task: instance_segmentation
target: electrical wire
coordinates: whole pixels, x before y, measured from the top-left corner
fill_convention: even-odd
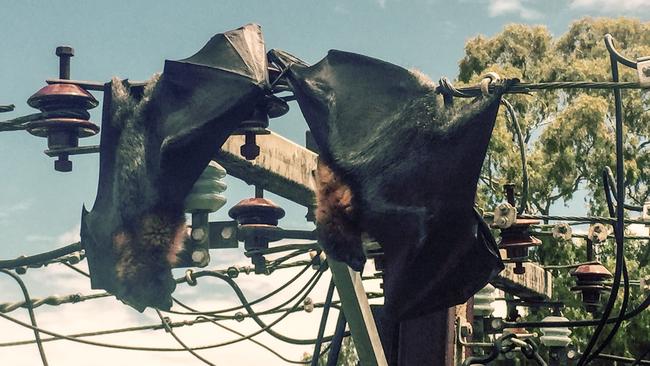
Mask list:
[[[316,343],[316,339],[296,339],[285,336],[272,330],[271,327],[279,322],[279,319],[269,324],[264,323],[259,317],[257,313],[251,308],[245,296],[239,287],[230,277],[217,273],[212,272],[204,274],[206,275],[218,278],[226,282],[232,289],[242,304],[244,304],[246,312],[262,329],[272,336],[287,343],[301,345],[312,344]],[[302,302],[315,286],[323,274],[319,270],[317,279],[310,285],[306,292],[298,301]],[[330,341],[332,337],[325,337],[323,341]],[[263,315],[263,312],[258,314]]]
[[[633,363],[635,360],[631,358],[608,354],[601,354],[597,356],[597,358],[607,360],[614,361],[622,363]],[[641,360],[638,364],[639,365],[650,365],[650,361],[645,360]]]
[[[168,352],[186,351],[185,348],[149,347],[133,346],[113,344],[92,341],[80,339],[43,329],[26,323],[2,313],[0,313],[0,317],[27,328],[58,338],[74,342],[90,345],[109,348],[139,351]],[[264,327],[254,332],[243,337],[219,343],[204,346],[190,347],[193,351],[207,349],[216,348],[240,342],[251,338],[265,331],[271,327],[277,324],[291,314],[299,309],[301,304],[306,295],[297,301],[292,307],[288,309],[279,317]],[[186,322],[182,322],[181,325],[191,325]],[[326,337],[323,339],[329,341],[332,337]],[[160,325],[156,325],[160,329]]]
[[[212,363],[197,353],[186,345],[175,333],[168,323],[170,321],[164,317],[158,309],[155,310],[161,321],[164,328],[185,350],[204,363],[211,366],[217,366]]]
[[[518,141],[520,156],[522,167],[522,191],[520,201],[520,206],[518,212],[520,215],[526,210],[529,193],[529,182],[527,166],[526,150],[526,146],[521,129],[515,110],[509,101],[504,98],[500,101],[505,106],[515,130],[513,133],[516,137]]]
[[[587,359],[586,362],[593,360],[600,353],[601,353],[612,340],[616,334],[622,323],[628,305],[630,288],[628,272],[624,255],[622,261],[622,270],[624,289],[623,301],[616,321],[606,337]],[[615,216],[615,210],[611,194],[612,192],[610,184],[611,184],[611,171],[606,167],[603,171],[603,185],[608,209],[610,216]]]
[[[68,303],[76,303],[88,300],[113,296],[112,294],[104,292],[105,293],[91,294],[89,295],[73,294],[61,296],[54,295],[43,298],[33,298],[29,300],[14,302],[0,304],[0,312],[4,313],[8,313],[19,308],[27,308],[31,307],[33,309],[43,305],[48,305],[55,306]]]
[[[90,337],[104,335],[129,332],[148,330],[159,330],[163,328],[161,324],[157,323],[155,324],[123,328],[119,328],[90,332],[65,335],[68,337],[77,338]],[[170,323],[171,327],[191,326],[197,324],[205,323],[215,319],[204,316],[199,316],[192,320],[188,320]],[[0,343],[0,347],[8,347],[32,344],[37,342],[33,340],[27,340],[10,342]],[[64,338],[54,337],[40,339],[43,342],[48,342],[52,341],[65,340]],[[291,308],[283,308],[273,312],[273,314],[285,312],[291,310]],[[334,301],[331,306],[340,309],[340,301]],[[300,312],[304,311],[304,306],[301,306],[291,312]],[[315,303],[314,308],[322,308],[325,303]],[[183,351],[183,349],[175,349],[175,351]],[[249,316],[243,315],[244,319]]]
[[[332,302],[332,299],[335,288],[335,284],[333,279],[331,279],[329,284],[325,302],[317,335],[316,341],[312,355],[312,359],[311,366],[318,366],[319,355],[321,354],[321,349],[322,341],[329,314],[329,310]]]
[[[264,331],[279,339],[288,343],[297,344],[313,344],[317,340],[312,340],[296,339],[288,337],[271,330],[270,328],[276,324],[282,319],[295,310],[298,305],[302,302],[315,286],[322,275],[323,271],[318,270],[308,283],[308,288],[306,286],[302,289],[288,301],[279,307],[285,305],[297,297],[302,291],[307,290],[301,298],[294,306],[273,322],[267,325],[257,315],[266,315],[275,312],[276,308],[257,313],[253,311],[240,288],[230,277],[214,271],[205,271],[191,275],[194,277],[213,276],[221,279],[228,283],[233,289],[242,303],[244,304],[249,316],[254,319],[261,329],[246,337],[215,345],[213,347],[221,346],[241,341],[247,339]],[[153,348],[147,347],[130,347],[126,346],[126,349],[141,350],[154,350]],[[44,333],[54,335],[61,338],[69,340],[73,340],[74,338],[66,336],[50,333],[44,331]],[[125,348],[125,346],[115,345],[109,345],[115,348]],[[11,321],[16,321],[16,320],[6,316],[1,316]],[[332,336],[324,338],[325,341],[330,341]],[[84,271],[79,270],[83,275],[88,276]],[[99,342],[92,342],[93,345],[99,345]],[[168,350],[185,350],[184,349],[165,349]],[[227,318],[237,319],[237,316]],[[193,348],[192,350],[201,349],[199,348]]]
[[[48,366],[48,364],[43,345],[40,336],[39,331],[37,328],[37,323],[33,308],[31,305],[31,299],[27,288],[21,278],[17,275],[9,271],[4,269],[0,269],[0,272],[4,273],[13,278],[17,283],[21,289],[26,303],[31,325],[34,331],[34,337],[37,345],[41,360],[44,366]]]
[[[604,171],[603,173],[609,185],[609,187],[615,198],[617,197],[617,191],[615,187],[615,180],[613,176],[613,174],[610,167],[609,166],[605,166]],[[643,212],[643,207],[641,206],[631,205],[624,203],[624,208],[632,211]]]
[[[288,363],[295,364],[307,364],[311,361],[301,361],[291,360],[285,357],[265,344],[252,338],[248,339],[248,340],[257,345],[265,349],[279,358]],[[246,337],[244,334],[226,326],[214,320],[204,316],[200,316],[196,319],[204,319],[223,329],[242,337]],[[328,345],[319,356],[321,357],[330,349],[330,345]]]
[[[503,81],[511,83],[506,90],[502,90],[503,93],[520,94],[528,94],[534,91],[543,91],[561,89],[587,89],[610,90],[633,89],[642,89],[640,83],[636,82],[605,82],[583,81],[561,81],[549,82],[531,83],[517,82],[513,83],[513,79]],[[437,94],[450,95],[454,97],[469,98],[477,97],[483,94],[480,86],[476,85],[461,87],[456,87],[446,78],[442,78],[436,89]],[[498,89],[503,87],[502,83],[497,82],[488,84],[488,92],[491,93]]]
[[[582,366],[586,364],[590,358],[590,354],[598,339],[615,304],[620,284],[621,276],[623,271],[624,255],[623,257],[624,245],[624,207],[625,197],[624,166],[623,153],[624,155],[623,137],[622,97],[620,89],[614,89],[615,115],[616,176],[617,203],[616,210],[616,223],[614,226],[616,245],[615,265],[614,282],[611,289],[608,301],[603,311],[602,319],[595,330],[582,355],[577,364],[578,366]],[[610,52],[610,62],[613,82],[619,82],[618,65],[618,59]],[[605,37],[605,44],[612,43],[612,37]]]
[[[596,326],[604,319],[608,325],[617,322],[620,317],[613,317],[608,319],[603,318],[590,320],[580,320],[558,321],[545,322],[537,321],[512,322],[506,321],[501,322],[500,326],[494,328],[506,329],[509,328],[539,328],[543,327],[545,328],[568,327],[577,327]],[[647,298],[634,309],[628,312],[624,315],[623,320],[628,320],[636,316],[646,309],[650,306],[650,294]]]
[[[0,260],[0,268],[9,269],[24,266],[28,266],[48,261],[73,253],[82,249],[80,241],[51,251],[41,253],[31,256],[24,256],[11,260]]]
[[[266,315],[271,314],[282,308],[288,304],[293,301],[305,291],[310,291],[310,288],[313,288],[314,282],[321,277],[317,271],[307,282],[302,288],[288,299],[281,304],[272,308],[259,312],[254,312],[255,314],[260,315]],[[194,312],[192,308],[184,304],[180,305],[191,311],[183,315],[208,315],[216,319],[224,320],[227,319],[231,319],[238,320],[242,318],[243,314],[237,314],[233,316],[216,315],[208,314],[204,314],[201,312]],[[250,302],[246,304],[249,306],[252,304]],[[242,305],[242,309],[246,307],[246,305]],[[181,302],[175,301],[179,304]]]
[[[285,289],[293,283],[307,271],[311,266],[311,264],[307,264],[301,271],[282,285],[270,292],[254,300],[249,303],[250,305],[254,305],[264,301],[280,292]],[[175,314],[184,315],[213,315],[239,310],[244,308],[243,304],[235,307],[211,311],[194,311],[192,310],[189,312],[170,310],[164,312]],[[190,310],[190,307],[183,303],[177,299],[173,299],[175,303],[184,308]]]
[[[585,223],[595,223],[616,224],[616,219],[598,216],[580,216],[558,215],[527,214],[522,214],[517,216],[518,218],[529,219],[535,219],[547,221],[565,221],[563,222],[577,221]],[[650,224],[650,221],[641,219],[636,219],[628,218],[623,220],[624,223],[629,224]],[[483,218],[493,218],[494,214],[491,212],[483,212]]]

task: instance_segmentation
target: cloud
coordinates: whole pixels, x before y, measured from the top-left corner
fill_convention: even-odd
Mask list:
[[[642,12],[646,13],[650,12],[647,0],[627,0],[623,1],[615,0],[570,0],[569,6],[571,9],[592,11],[600,13],[606,13],[609,15],[636,12]]]
[[[386,7],[387,0],[377,0],[377,4],[378,4],[380,8],[385,9]]]
[[[19,213],[29,210],[35,204],[35,200],[31,198],[24,200],[8,205],[0,206],[0,224],[5,225],[11,223],[10,217]]]
[[[80,224],[78,224],[71,229],[59,235],[56,240],[57,244],[60,244],[65,245],[77,242],[81,241],[80,240]]]
[[[489,0],[488,7],[488,13],[490,17],[494,17],[514,14],[526,20],[538,19],[543,17],[542,13],[529,7],[526,3],[528,1],[522,0]]]
[[[141,314],[112,297],[76,303],[57,306],[44,305],[36,309],[38,324],[44,329],[65,334],[159,323],[156,313],[148,310]],[[141,352],[109,349],[73,343],[65,341],[43,343],[50,364],[110,366],[117,364],[196,365],[201,364],[186,352]],[[87,294],[101,292],[90,288],[90,280],[61,265],[53,264],[41,269],[30,269],[23,277],[33,297],[43,297],[58,293],[64,295],[75,293]],[[191,306],[203,310],[221,309],[238,305],[238,301],[231,289],[220,280],[202,276],[195,287],[182,284],[178,286],[174,295]],[[231,345],[198,352],[204,357],[218,365],[285,365],[286,363],[262,348],[248,341],[243,341]],[[273,290],[296,275],[301,268],[279,270],[269,275],[242,274],[235,280],[250,301]],[[178,344],[164,331],[148,330],[85,338],[89,340],[116,344],[179,348]],[[276,332],[296,338],[315,338],[322,311],[317,309],[310,313],[299,312],[289,316],[273,327]],[[189,345],[198,346],[231,340],[239,337],[210,323],[175,328],[175,332]],[[0,359],[15,366],[23,366],[41,364],[35,344],[13,347],[0,347]],[[311,354],[313,346],[285,344],[263,333],[253,337],[291,360],[298,360],[306,352]],[[213,258],[209,268],[225,268],[231,265],[250,265],[250,259],[244,256],[241,249],[211,250]],[[252,306],[258,311],[280,304],[297,292],[315,272],[309,269],[304,275],[286,289],[262,303]],[[0,318],[0,342],[33,339],[33,332]],[[20,300],[22,296],[18,287],[7,278],[0,278],[0,302]],[[260,328],[250,319],[240,322],[224,320],[223,324],[245,334],[256,332]],[[316,287],[309,296],[316,302],[324,301],[330,279],[329,273],[325,273]],[[330,314],[326,334],[333,334],[338,312],[333,310]],[[79,232],[77,227],[59,236],[60,241],[71,242]],[[25,309],[19,309],[8,314],[28,323]],[[166,314],[174,321],[193,320],[193,316]],[[276,314],[263,317],[263,321],[268,324],[280,315]],[[372,291],[380,290],[375,280],[366,289]],[[87,261],[82,261],[78,267],[87,271]],[[366,272],[372,273],[373,269],[369,263]],[[303,255],[295,260],[308,259],[308,255]]]

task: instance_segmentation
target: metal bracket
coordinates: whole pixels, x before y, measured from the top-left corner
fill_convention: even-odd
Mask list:
[[[637,72],[639,80],[640,87],[646,88],[650,87],[650,57],[643,57],[637,59]]]
[[[388,366],[371,309],[369,305],[367,296],[365,292],[360,274],[354,271],[344,263],[327,258],[339,296],[344,313],[349,325],[360,362],[363,366]]]

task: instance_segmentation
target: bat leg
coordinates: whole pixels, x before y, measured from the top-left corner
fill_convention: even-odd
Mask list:
[[[316,173],[317,191],[317,199],[316,220],[318,228],[319,240],[327,255],[336,260],[344,262],[356,271],[362,271],[366,259],[362,244],[362,235],[353,203],[353,195],[349,186],[333,171],[323,162],[319,160]]]

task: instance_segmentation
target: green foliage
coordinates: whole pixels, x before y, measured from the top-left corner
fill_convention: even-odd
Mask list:
[[[578,191],[586,194],[587,214],[607,215],[601,179],[604,166],[615,166],[613,92],[606,90],[555,90],[535,93],[531,95],[507,95],[517,112],[526,143],[530,189],[528,212],[548,214],[552,205],[570,201]],[[555,39],[544,26],[509,25],[500,33],[490,38],[479,36],[467,42],[458,77],[459,83],[474,84],[489,70],[508,78],[518,78],[524,82],[565,81],[611,81],[610,60],[602,38],[607,32],[613,35],[617,49],[631,59],[650,55],[650,24],[631,19],[584,18],[572,24],[566,33]],[[623,91],[624,112],[625,178],[627,201],[639,205],[648,200],[648,183],[650,179],[650,117],[647,91]],[[517,140],[513,138],[513,128],[502,112],[497,122],[485,164],[477,201],[481,207],[490,209],[504,198],[499,187],[508,182],[521,182],[522,172]],[[615,353],[631,356],[650,346],[650,316],[647,312],[624,325],[609,350]],[[544,243],[535,253],[536,260],[543,264],[568,264],[586,260],[584,242],[560,243],[552,238],[544,238]],[[569,290],[574,283],[567,270],[554,270],[556,298],[566,301],[565,315],[572,319],[591,318],[582,309],[581,304]],[[626,241],[626,257],[631,279],[636,280],[650,273],[647,265],[650,247],[646,242]],[[574,329],[574,342],[583,347],[594,328]],[[604,247],[603,264],[613,271],[613,241]],[[620,81],[637,81],[636,71],[620,65]],[[636,285],[632,287],[630,308],[635,306],[643,296]],[[541,318],[548,313],[539,312],[530,318]]]
[[[347,337],[343,339],[343,340],[337,362],[337,366],[356,366],[359,360],[356,351],[352,337]],[[327,353],[318,359],[318,366],[325,366],[327,363],[328,355]],[[305,353],[303,355],[303,361],[312,361],[312,355]],[[324,347],[328,346],[325,343]]]

